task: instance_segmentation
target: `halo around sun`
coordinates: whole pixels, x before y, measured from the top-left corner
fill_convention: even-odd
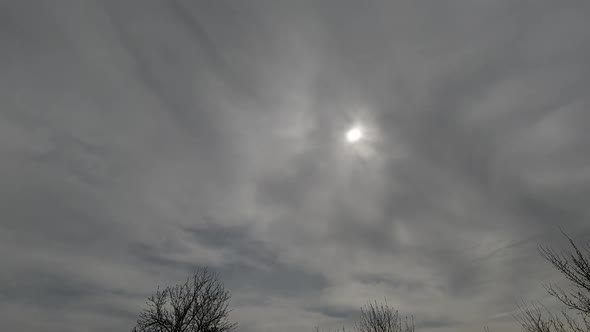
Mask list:
[[[345,138],[348,143],[353,144],[358,142],[364,138],[364,134],[363,129],[359,126],[353,126],[346,131]]]

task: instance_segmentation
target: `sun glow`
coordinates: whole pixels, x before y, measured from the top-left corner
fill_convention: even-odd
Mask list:
[[[345,135],[345,138],[347,142],[353,144],[358,142],[363,139],[364,135],[362,128],[358,126],[354,126],[347,131]]]

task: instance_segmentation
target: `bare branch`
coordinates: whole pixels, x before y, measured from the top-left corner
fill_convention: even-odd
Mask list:
[[[581,248],[560,228],[561,233],[567,238],[572,250],[556,251],[549,247],[539,246],[539,253],[572,284],[570,289],[565,290],[554,284],[545,285],[546,291],[565,306],[560,314],[554,314],[548,309],[539,304],[532,304],[528,306],[523,303],[519,305],[519,313],[516,317],[525,332],[590,332],[590,245]]]
[[[206,268],[195,273],[183,283],[171,287],[167,287],[162,291],[158,288],[155,294],[149,297],[145,308],[140,314],[133,331],[138,332],[231,332],[236,328],[237,324],[228,320],[230,310],[229,306],[230,294],[224,287],[217,275]]]
[[[366,306],[361,308],[361,313],[359,322],[357,324],[356,328],[358,332],[414,332],[414,322],[413,317],[400,317],[399,312],[390,307],[386,302],[383,304],[379,304],[375,301],[374,303],[368,303]]]

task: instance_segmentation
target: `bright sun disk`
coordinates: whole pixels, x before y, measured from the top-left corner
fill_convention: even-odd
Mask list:
[[[346,133],[346,141],[350,143],[355,143],[359,141],[363,138],[363,132],[361,128],[357,126],[350,128]]]

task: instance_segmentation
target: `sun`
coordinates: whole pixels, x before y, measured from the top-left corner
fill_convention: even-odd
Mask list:
[[[347,142],[352,144],[358,142],[364,138],[364,134],[363,129],[359,126],[355,126],[348,129],[348,130],[345,135],[345,138]]]

